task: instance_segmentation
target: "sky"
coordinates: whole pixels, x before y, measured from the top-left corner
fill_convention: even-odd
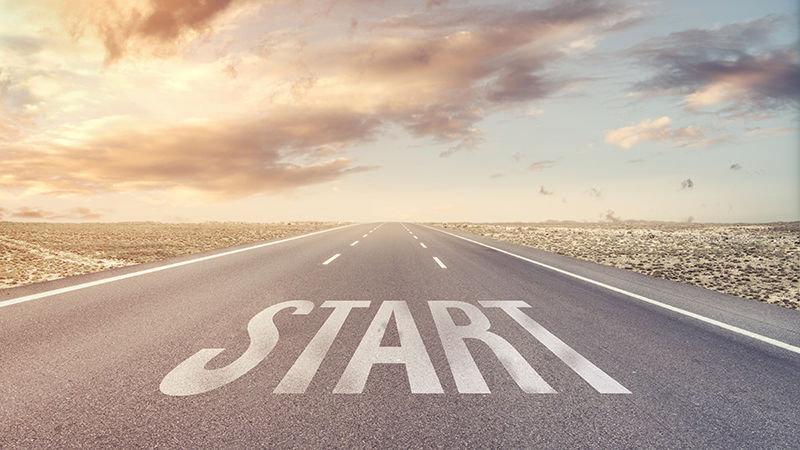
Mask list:
[[[597,0],[549,2],[302,0],[71,0],[0,0],[0,221],[152,221],[175,222],[230,221],[265,222],[312,220],[341,221],[605,221],[638,220],[717,222],[800,221],[800,139],[798,133],[800,67],[797,1],[603,1]]]

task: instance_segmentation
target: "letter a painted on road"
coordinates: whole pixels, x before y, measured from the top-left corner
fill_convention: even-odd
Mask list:
[[[555,393],[554,389],[536,372],[510,343],[498,335],[489,331],[490,325],[489,319],[474,305],[458,301],[430,301],[429,306],[458,389],[460,393],[490,393],[489,389],[464,341],[468,338],[477,339],[487,344],[522,390],[527,393]],[[470,320],[469,325],[456,325],[448,311],[449,308],[459,309],[465,313]]]
[[[334,393],[356,394],[362,393],[373,364],[397,363],[405,366],[412,393],[444,393],[441,385],[413,318],[405,301],[385,301],[381,305],[335,388]],[[400,346],[385,347],[380,345],[387,326],[392,316],[394,316],[399,336]]]

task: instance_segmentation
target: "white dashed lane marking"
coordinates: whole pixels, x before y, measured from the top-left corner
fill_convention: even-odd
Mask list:
[[[420,246],[424,248],[428,248],[427,247],[424,243],[420,242]]]
[[[438,265],[443,269],[447,269],[447,267],[440,259],[435,256],[433,256],[433,258]]]
[[[361,241],[357,240],[355,241],[349,245],[351,246],[351,247],[356,245]]]
[[[323,261],[323,265],[327,265],[333,261],[341,255],[340,253],[337,253],[324,262]]]

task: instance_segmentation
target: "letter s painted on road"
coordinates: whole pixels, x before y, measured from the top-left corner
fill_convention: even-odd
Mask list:
[[[160,385],[161,392],[167,395],[176,396],[184,396],[200,394],[218,388],[235,380],[248,372],[261,362],[270,353],[277,343],[279,338],[279,333],[273,321],[274,316],[283,309],[294,308],[293,314],[307,315],[315,305],[309,301],[287,301],[269,307],[254,316],[249,322],[247,328],[250,339],[250,344],[246,351],[236,360],[224,367],[210,370],[205,369],[206,364],[224,350],[219,348],[209,349],[202,349],[181,363],[165,376]]]

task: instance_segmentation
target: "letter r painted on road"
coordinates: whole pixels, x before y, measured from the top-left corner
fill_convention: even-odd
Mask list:
[[[552,393],[556,392],[528,363],[510,343],[498,335],[489,331],[490,325],[489,319],[474,305],[458,301],[429,301],[429,306],[457,387],[460,393],[490,393],[489,389],[465,343],[465,339],[470,338],[479,340],[487,344],[522,390],[527,393]],[[459,309],[465,313],[471,322],[467,325],[456,325],[448,311],[449,308]]]

